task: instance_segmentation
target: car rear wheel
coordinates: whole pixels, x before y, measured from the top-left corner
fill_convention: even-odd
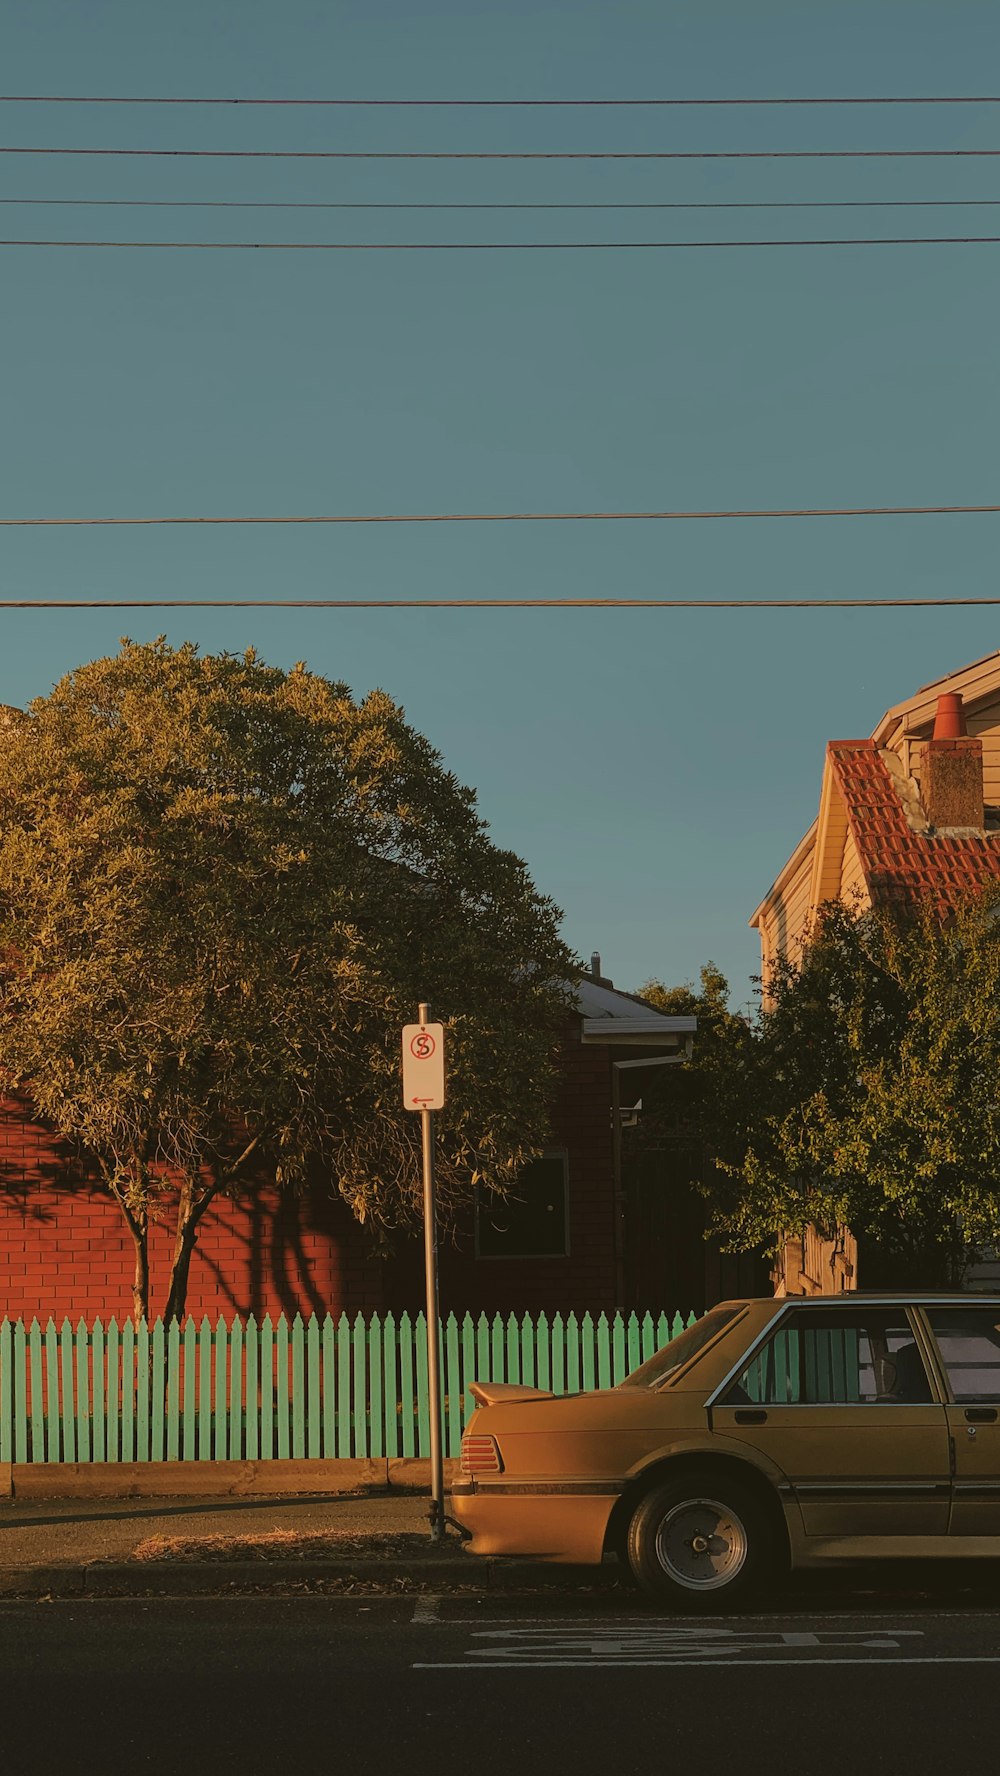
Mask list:
[[[639,1585],[650,1596],[677,1609],[690,1611],[728,1608],[747,1597],[774,1563],[774,1542],[766,1514],[751,1491],[738,1483],[706,1474],[687,1474],[657,1486],[641,1500],[628,1526],[627,1560]]]

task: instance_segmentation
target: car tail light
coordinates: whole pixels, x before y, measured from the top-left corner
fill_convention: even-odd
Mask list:
[[[501,1458],[495,1439],[488,1435],[466,1433],[462,1439],[461,1460],[461,1470],[465,1475],[497,1474],[503,1471]]]

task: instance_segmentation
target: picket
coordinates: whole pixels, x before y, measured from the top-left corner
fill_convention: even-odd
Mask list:
[[[230,1384],[228,1449],[230,1461],[244,1458],[244,1436],[242,1398],[243,1370],[243,1345],[244,1329],[240,1320],[234,1320],[230,1336]]]
[[[275,1409],[277,1436],[277,1454],[279,1459],[287,1459],[290,1454],[289,1392],[289,1331],[286,1317],[282,1314],[278,1319],[275,1335],[277,1377]]]
[[[91,1460],[89,1380],[89,1330],[82,1319],[78,1322],[74,1342],[75,1350],[77,1430],[76,1434],[77,1460],[85,1464]]]
[[[261,1427],[260,1436],[260,1453],[262,1459],[269,1460],[274,1457],[274,1333],[273,1324],[269,1315],[265,1315],[261,1325],[260,1346]]]
[[[166,1460],[178,1460],[180,1451],[180,1417],[179,1413],[180,1391],[180,1327],[174,1319],[168,1326],[166,1343],[167,1353],[166,1408],[165,1441],[166,1440]]]
[[[214,1425],[215,1459],[228,1460],[227,1386],[228,1329],[224,1319],[220,1317],[217,1323],[213,1340],[214,1370]]]
[[[106,1459],[106,1421],[105,1408],[106,1358],[104,1329],[101,1320],[97,1319],[92,1327],[91,1336],[92,1379],[91,1388],[92,1458],[95,1463],[103,1463]]]
[[[321,1450],[322,1406],[320,1390],[320,1328],[318,1319],[311,1315],[306,1334],[307,1390],[306,1415],[307,1435],[307,1452],[310,1459],[319,1458]]]
[[[13,1381],[12,1362],[13,1328],[9,1320],[5,1319],[0,1324],[0,1463],[10,1463],[13,1459]]]
[[[0,1321],[0,1462],[97,1462],[427,1456],[430,1448],[426,1320],[406,1313],[369,1316],[278,1319],[172,1323],[71,1323]],[[474,1406],[469,1386],[476,1377],[522,1383],[562,1393],[612,1386],[694,1318],[680,1314],[577,1315],[448,1315],[441,1325],[442,1441],[446,1456],[459,1455],[463,1429]]]
[[[149,1409],[150,1363],[149,1328],[144,1320],[138,1327],[135,1345],[136,1439],[136,1461],[145,1462],[150,1459]],[[65,1452],[63,1459],[71,1459]]]
[[[26,1383],[26,1336],[23,1322],[17,1321],[14,1327],[13,1355],[14,1397],[14,1462],[25,1463],[28,1457],[28,1437]]]
[[[120,1332],[116,1320],[113,1316],[109,1322],[107,1332],[107,1461],[117,1462],[123,1459],[119,1442],[121,1399],[120,1361]]]
[[[429,1439],[430,1424],[428,1389],[427,1329],[425,1315],[417,1316],[415,1343],[417,1417],[417,1444],[416,1453],[425,1459],[430,1453]]]
[[[350,1326],[346,1314],[341,1314],[337,1329],[337,1458],[351,1457],[352,1452],[351,1397],[350,1387],[351,1341]]]
[[[368,1439],[367,1406],[366,1342],[364,1319],[359,1312],[355,1320],[353,1332],[354,1382],[353,1398],[354,1455],[364,1457],[369,1454]]]
[[[443,1350],[445,1366],[445,1377],[442,1393],[444,1408],[445,1427],[443,1447],[446,1456],[454,1457],[460,1454],[462,1433],[465,1420],[463,1409],[461,1374],[459,1358],[459,1338],[457,1322],[453,1314],[448,1316],[444,1331]]]
[[[44,1425],[41,1333],[37,1319],[33,1319],[28,1333],[30,1381],[30,1431],[32,1459],[36,1461],[44,1458]],[[37,1454],[38,1449],[43,1451],[42,1457]]]
[[[336,1388],[335,1331],[332,1318],[326,1314],[322,1328],[322,1359],[321,1363],[322,1385],[322,1455],[327,1458],[334,1458],[336,1454]]]
[[[399,1455],[398,1437],[399,1431],[397,1363],[395,1326],[394,1317],[390,1312],[386,1317],[382,1330],[384,1429],[384,1453],[389,1460]]]
[[[213,1424],[211,1382],[212,1343],[210,1326],[207,1316],[203,1316],[199,1330],[198,1343],[198,1399],[199,1413],[198,1436],[198,1453],[201,1460],[212,1459],[212,1430]]]
[[[45,1454],[33,1453],[33,1460],[59,1461],[63,1459],[62,1448],[58,1371],[58,1333],[52,1317],[47,1320],[45,1336],[46,1433]]]
[[[244,1454],[247,1461],[257,1461],[260,1451],[260,1403],[259,1340],[256,1319],[252,1314],[246,1323],[245,1334],[245,1354],[246,1372],[245,1401],[246,1421]]]
[[[304,1325],[300,1314],[296,1314],[292,1327],[291,1341],[292,1371],[291,1409],[292,1413],[292,1457],[301,1460],[305,1455],[305,1379],[304,1344]]]
[[[165,1337],[163,1323],[157,1319],[152,1328],[150,1370],[150,1460],[156,1462],[164,1460],[164,1426]]]
[[[400,1317],[399,1334],[400,1394],[402,1454],[404,1458],[412,1458],[415,1452],[414,1363],[414,1339],[412,1322],[408,1313],[404,1311]]]

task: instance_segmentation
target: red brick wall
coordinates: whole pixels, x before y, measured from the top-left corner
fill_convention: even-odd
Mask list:
[[[326,1312],[420,1309],[424,1301],[422,1246],[416,1238],[385,1263],[371,1257],[365,1234],[339,1199],[322,1182],[299,1199],[262,1187],[233,1200],[218,1198],[204,1216],[191,1266],[187,1311],[196,1316]],[[125,1318],[131,1313],[132,1241],[116,1204],[84,1177],[46,1131],[30,1121],[18,1103],[8,1100],[0,1109],[0,1318]],[[582,1046],[576,1039],[564,1047],[562,1084],[554,1108],[551,1147],[566,1149],[568,1160],[569,1253],[563,1258],[476,1259],[472,1215],[456,1242],[441,1241],[441,1304],[444,1312],[611,1311],[616,1301],[609,1050]],[[151,1312],[156,1315],[165,1300],[173,1238],[168,1215],[150,1234]]]
[[[83,1176],[45,1130],[28,1120],[21,1105],[7,1100],[0,1109],[0,1318],[125,1318],[131,1313],[132,1241],[116,1204]],[[382,1266],[367,1253],[365,1235],[341,1201],[320,1184],[300,1198],[290,1198],[265,1187],[236,1199],[218,1198],[206,1213],[191,1264],[187,1310],[196,1316],[369,1311],[382,1308]],[[155,1315],[165,1300],[173,1240],[168,1214],[150,1233],[151,1312]]]

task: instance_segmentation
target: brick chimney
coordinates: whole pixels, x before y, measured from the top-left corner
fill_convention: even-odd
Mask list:
[[[962,699],[955,692],[939,696],[932,739],[923,747],[921,775],[922,798],[927,819],[933,828],[971,828],[982,830],[984,825],[984,806],[982,741],[967,735]]]

